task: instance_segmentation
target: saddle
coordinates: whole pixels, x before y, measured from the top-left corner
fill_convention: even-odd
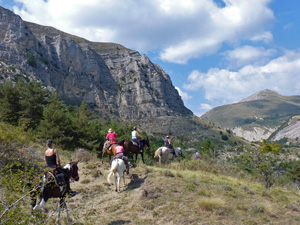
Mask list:
[[[67,181],[64,174],[62,173],[58,173],[57,171],[51,172],[53,171],[49,171],[45,173],[46,182],[49,183],[54,181],[57,186],[64,186],[67,182]]]
[[[133,145],[139,146],[140,145],[136,142],[132,140],[131,143],[132,141]]]
[[[112,147],[112,145],[116,144],[116,142],[109,142],[109,146],[105,149],[108,151],[110,151]]]

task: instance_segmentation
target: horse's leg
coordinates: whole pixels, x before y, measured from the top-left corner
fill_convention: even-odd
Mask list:
[[[42,208],[45,204],[47,201],[49,197],[45,193],[43,189],[45,188],[43,187],[41,187],[40,200],[40,202],[34,206],[33,210],[38,210]]]
[[[138,153],[136,153],[135,164],[137,161]]]
[[[32,211],[36,205],[37,199],[37,193],[38,195],[37,190],[36,190],[34,191],[30,194],[31,198],[31,201]]]
[[[58,210],[58,214],[57,221],[59,225],[60,223],[60,219],[62,208],[66,208],[66,211],[67,209],[67,206],[65,200],[66,195],[64,193],[63,197],[60,198],[60,200]],[[69,220],[69,216],[68,211],[67,211],[67,215],[67,216]]]
[[[115,185],[115,191],[117,191],[117,186],[118,188],[117,183],[117,173],[114,173]]]
[[[64,200],[64,206],[66,210],[67,216],[67,218],[68,222],[72,222],[71,221],[69,214],[68,208],[66,203]]]
[[[40,209],[45,205],[46,201],[45,202],[44,197],[41,197],[41,202],[40,200],[39,204],[35,205],[33,209],[34,210],[39,210]]]
[[[109,162],[111,166],[111,155],[109,155]]]
[[[118,182],[118,192],[120,192],[120,183],[121,177],[122,175],[120,170],[118,173],[118,180],[117,178]]]
[[[103,160],[105,152],[106,151],[101,150],[104,151],[102,153],[102,157],[101,162],[103,165]]]
[[[123,182],[125,188],[125,168],[122,173],[123,175]]]
[[[145,164],[144,160],[143,151],[141,154],[143,163]]]

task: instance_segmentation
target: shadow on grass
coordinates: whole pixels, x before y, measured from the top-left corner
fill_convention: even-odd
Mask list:
[[[113,221],[108,224],[109,225],[119,225],[131,223],[131,221],[119,220],[115,220],[117,221]]]
[[[128,189],[132,190],[135,189],[142,187],[141,186],[141,184],[143,184],[147,178],[148,177],[147,175],[143,178],[138,178],[140,177],[136,174],[132,174],[131,176],[131,180],[129,184],[128,185]]]

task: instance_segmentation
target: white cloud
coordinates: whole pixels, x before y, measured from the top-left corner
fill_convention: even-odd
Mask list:
[[[191,96],[187,93],[182,91],[179,87],[175,87],[175,88],[178,92],[184,102],[187,103],[188,100],[192,98],[192,96]]]
[[[211,105],[204,103],[199,105],[201,106],[193,112],[196,116],[200,117],[205,113],[214,107],[211,106]]]
[[[240,101],[242,99],[256,92],[267,88],[278,92],[284,95],[299,95],[300,91],[300,51],[286,51],[284,55],[270,61],[262,66],[249,65],[244,67],[237,71],[232,71],[225,69],[219,69],[217,68],[211,69],[206,73],[202,73],[196,70],[191,73],[188,78],[189,83],[184,85],[184,89],[194,91],[203,90],[205,97],[209,102],[210,104],[217,105],[226,104]]]
[[[265,30],[267,26],[274,18],[272,11],[268,7],[269,0],[224,0],[225,6],[220,8],[213,0],[155,0],[151,1],[145,0],[128,1],[116,0],[46,0],[18,0],[24,7],[14,6],[14,12],[20,15],[24,20],[55,27],[66,32],[80,36],[93,41],[116,42],[140,51],[159,50],[161,59],[166,61],[184,64],[190,59],[214,53],[225,43],[235,42],[241,40],[269,40],[272,35]]]
[[[283,27],[283,29],[288,30],[290,30],[295,26],[291,23],[287,24]]]
[[[255,41],[255,42],[258,41],[262,41],[266,43],[268,43],[272,41],[273,41],[273,36],[269,31],[265,31],[267,32],[264,32],[260,34],[258,34],[250,38],[250,40]]]
[[[253,63],[257,63],[257,64],[261,65],[267,62],[267,60],[276,53],[276,50],[272,49],[266,49],[262,47],[255,47],[247,45],[246,45],[224,53],[225,57],[229,61],[231,66],[241,66]]]

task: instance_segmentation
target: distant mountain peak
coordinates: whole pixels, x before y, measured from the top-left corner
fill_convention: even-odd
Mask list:
[[[240,102],[244,102],[258,100],[267,98],[271,96],[277,96],[279,95],[278,92],[268,89],[263,89],[265,90],[262,90],[253,94],[248,97],[241,100]]]

